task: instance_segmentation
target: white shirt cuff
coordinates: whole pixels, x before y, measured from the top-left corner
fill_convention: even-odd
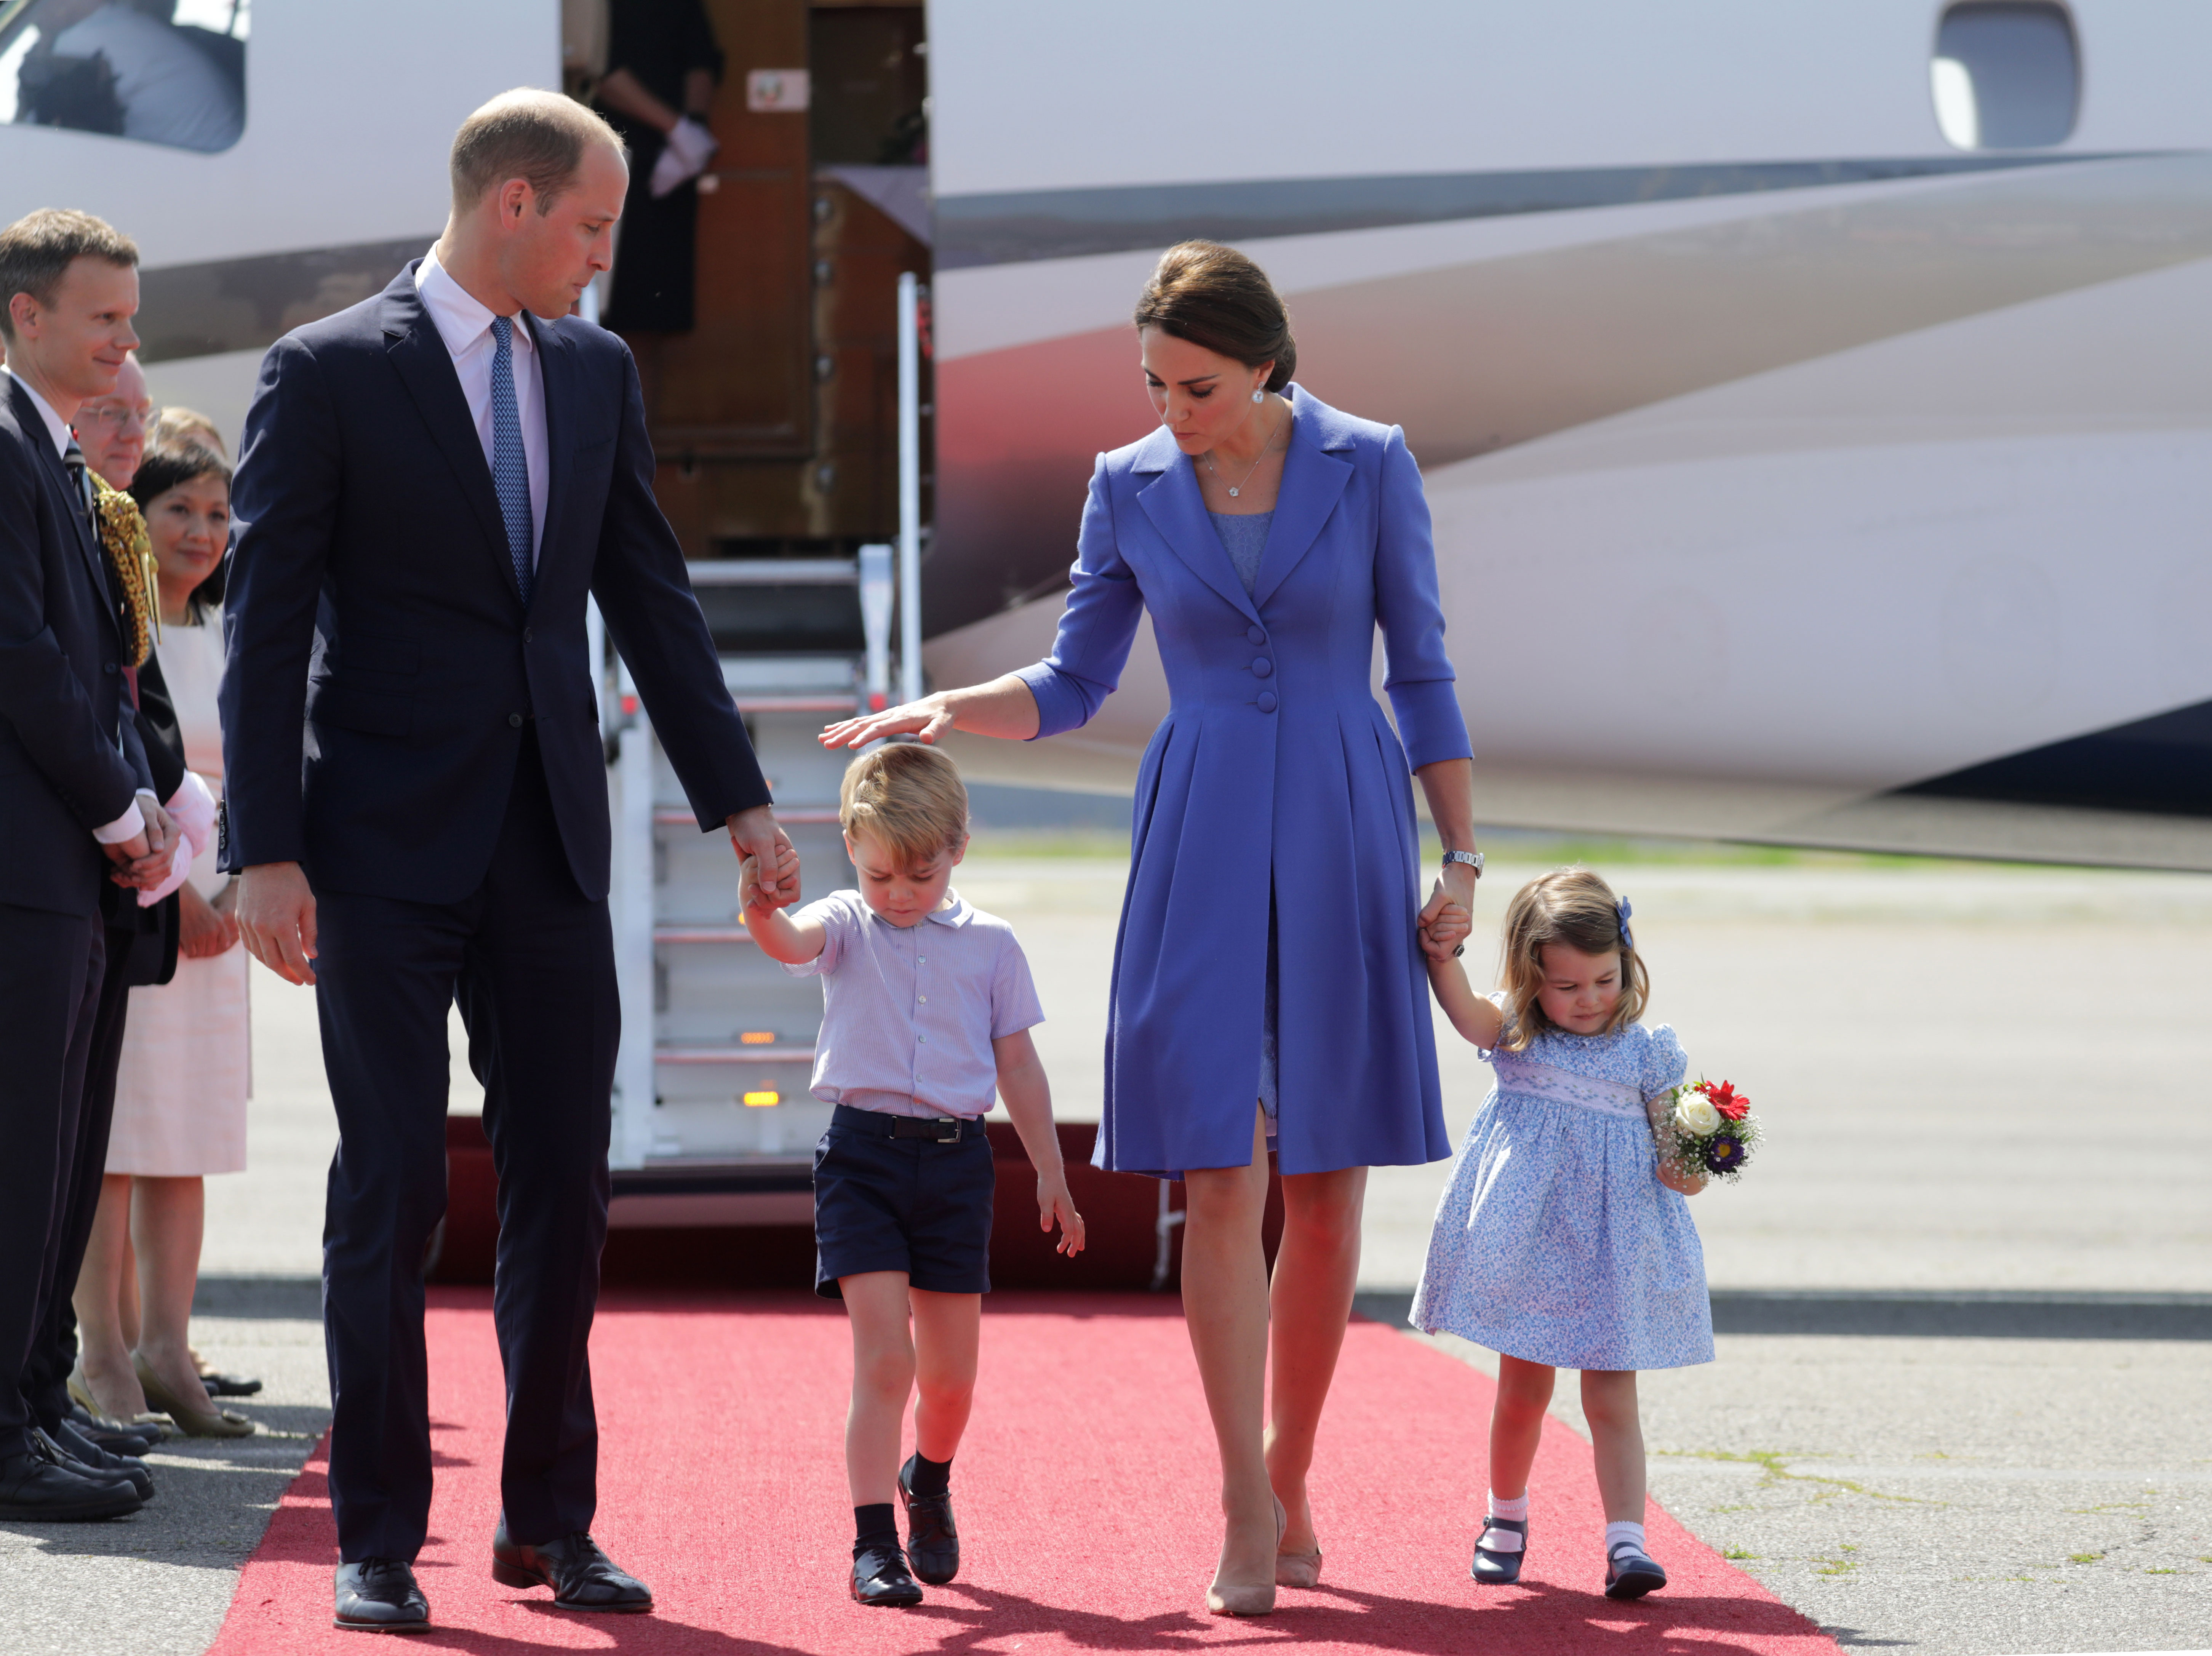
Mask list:
[[[93,831],[94,840],[102,844],[112,844],[129,840],[143,833],[145,829],[145,819],[134,797],[134,801],[123,815],[113,821]]]

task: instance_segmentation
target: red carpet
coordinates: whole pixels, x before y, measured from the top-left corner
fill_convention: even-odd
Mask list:
[[[600,1541],[657,1591],[652,1617],[570,1616],[489,1578],[502,1391],[486,1290],[435,1289],[429,1323],[438,1489],[419,1574],[440,1629],[417,1644],[492,1653],[544,1647],[754,1656],[1178,1650],[1217,1645],[1395,1653],[1607,1652],[1626,1656],[1812,1656],[1839,1647],[1658,1511],[1650,1512],[1650,1542],[1674,1585],[1641,1604],[1613,1604],[1598,1594],[1600,1522],[1586,1446],[1554,1423],[1538,1460],[1530,1585],[1480,1591],[1467,1577],[1492,1385],[1479,1373],[1376,1324],[1351,1330],[1314,1477],[1326,1559],[1322,1588],[1282,1594],[1274,1616],[1245,1623],[1205,1616],[1201,1598],[1218,1543],[1212,1450],[1183,1328],[1172,1300],[999,1294],[986,1302],[983,1385],[955,1480],[966,1559],[962,1579],[912,1611],[864,1610],[845,1596],[850,1518],[841,1469],[848,1342],[838,1309],[805,1296],[611,1297],[603,1305],[592,1349],[603,1440]],[[335,1543],[319,1450],[288,1495],[244,1575],[214,1651],[222,1656],[338,1650],[362,1656],[362,1639],[329,1628]]]

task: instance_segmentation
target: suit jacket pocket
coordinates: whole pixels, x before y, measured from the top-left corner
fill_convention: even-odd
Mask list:
[[[357,686],[324,681],[314,688],[307,709],[311,722],[372,734],[405,738],[411,734],[414,711],[411,698],[361,689]]]

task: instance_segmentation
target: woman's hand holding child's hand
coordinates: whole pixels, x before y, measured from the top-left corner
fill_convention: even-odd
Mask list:
[[[1423,948],[1434,959],[1441,959],[1451,958],[1455,950],[1472,934],[1472,920],[1468,910],[1455,903],[1448,901],[1439,907],[1421,928]]]

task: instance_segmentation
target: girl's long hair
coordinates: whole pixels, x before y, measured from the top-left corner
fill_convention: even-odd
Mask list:
[[[1538,1033],[1553,1027],[1538,999],[1546,980],[1541,952],[1547,944],[1564,944],[1592,957],[1619,951],[1622,991],[1605,1033],[1612,1033],[1638,1020],[1648,1001],[1649,980],[1644,964],[1629,941],[1614,892],[1601,875],[1583,868],[1554,870],[1524,886],[1510,899],[1505,920],[1502,979],[1508,995],[1506,1032],[1501,1038],[1503,1050],[1523,1050]]]

